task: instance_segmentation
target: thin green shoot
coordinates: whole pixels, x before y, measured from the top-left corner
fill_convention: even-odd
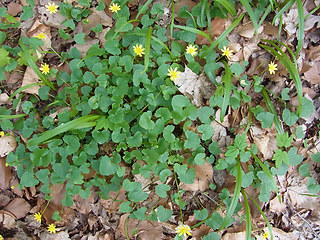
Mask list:
[[[146,35],[145,46],[145,52],[144,65],[144,69],[142,73],[146,72],[147,71],[150,59],[150,49],[152,33],[153,30],[151,26],[150,26]]]
[[[5,120],[6,118],[6,120],[19,118],[24,117],[28,114],[18,114],[16,115],[0,115],[0,120]]]
[[[147,9],[149,5],[149,4],[153,2],[153,0],[148,0],[142,7],[142,9],[141,7],[135,19],[137,20],[141,14],[145,12]]]
[[[224,119],[226,112],[227,108],[229,104],[231,94],[232,78],[231,71],[229,65],[225,62],[223,60],[223,62],[225,66],[225,73],[222,78],[222,82],[224,82],[224,94],[223,103],[221,109],[220,118],[220,122],[222,123]]]
[[[236,11],[235,6],[230,2],[232,1],[224,0],[216,0],[216,2],[217,2],[226,8],[226,10],[230,13],[232,17],[235,17],[236,15]]]
[[[9,101],[16,96],[16,95],[29,88],[42,85],[45,83],[42,82],[38,82],[40,83],[33,83],[25,85],[16,90],[14,93],[12,93],[8,100]]]
[[[246,235],[245,239],[248,240],[252,239],[251,238],[252,225],[251,218],[250,206],[249,206],[247,198],[245,193],[243,189],[241,189],[242,197],[243,195],[245,209],[246,221]]]
[[[301,50],[304,40],[304,11],[303,7],[302,2],[301,0],[296,0],[296,3],[298,11],[298,27],[299,25],[298,32],[298,43],[296,49],[296,58]]]
[[[210,36],[206,33],[200,30],[194,28],[183,26],[178,25],[174,25],[175,28],[177,28],[187,31],[197,34],[198,34],[208,39],[210,43],[211,44],[212,44],[212,40]]]

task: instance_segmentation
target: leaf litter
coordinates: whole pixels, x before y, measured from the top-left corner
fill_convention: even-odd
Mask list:
[[[54,237],[45,231],[39,232],[40,239],[70,239],[71,228],[63,229],[68,223],[73,227],[84,227],[88,221],[90,231],[95,230],[87,235],[89,239],[114,239],[110,232],[115,231],[116,240],[126,238],[125,224],[130,238],[137,237],[141,239],[165,239],[164,233],[173,232],[174,227],[158,222],[151,222],[128,218],[128,214],[119,214],[119,202],[111,200],[103,200],[93,194],[86,200],[75,198],[75,205],[70,208],[64,208],[62,227]],[[285,221],[291,221],[293,233],[287,233],[278,228],[272,227],[274,235],[280,239],[298,239],[294,233],[299,234],[303,231],[306,236],[312,230],[318,228],[320,223],[316,220],[312,223],[309,219],[319,219],[318,204],[317,198],[300,194],[307,193],[307,178],[299,178],[298,168],[290,170],[284,180],[288,185],[278,184],[284,188],[282,193],[283,203],[279,203],[276,197],[270,201],[270,208],[267,214],[275,213],[280,217],[289,218]],[[31,222],[32,216],[29,212],[31,208],[30,204],[23,198],[17,197],[13,194],[8,195],[2,192],[10,187],[10,181],[17,178],[13,175],[13,169],[5,166],[5,159],[2,157],[0,164],[0,184],[2,201],[0,219],[6,229],[12,229],[21,223],[18,219],[26,217]],[[254,35],[254,29],[251,21],[240,25],[233,31],[240,35],[236,37],[238,41],[231,41],[235,37],[231,34],[228,38],[232,47],[238,54],[234,56],[233,61],[255,59],[263,53],[257,45],[261,38],[266,38],[277,33],[272,28],[262,25],[258,31],[258,35]],[[305,22],[306,37],[305,42],[306,54],[302,59],[307,61],[308,70],[303,73],[303,79],[308,89],[310,85],[316,85],[320,84],[319,46],[311,46],[317,41],[319,34],[310,30],[319,28],[319,16],[311,15]],[[185,67],[185,71],[181,74],[181,78],[174,83],[179,87],[179,91],[190,99],[194,105],[198,107],[206,105],[206,100],[210,99],[214,90],[212,85],[202,74],[198,75],[192,72],[189,68]],[[26,25],[21,28],[31,27],[28,34],[35,35],[44,31],[48,37],[46,47],[50,46],[51,34],[51,28],[66,28],[62,25],[63,17],[59,14],[53,16],[46,13],[44,6],[49,1],[43,0],[39,8],[40,20],[36,19],[32,25]],[[276,146],[275,131],[266,131],[257,123],[249,129],[253,140],[262,154],[263,159],[271,159]],[[194,184],[182,184],[181,188],[193,193],[207,190],[214,177],[214,171],[206,161],[204,165],[194,166],[196,177]],[[218,142],[221,147],[229,145],[233,138],[229,136],[227,131],[230,126],[227,115],[223,123],[211,122],[215,130],[213,140]],[[289,12],[283,15],[283,19],[288,38],[288,43],[293,42],[297,30],[296,26],[298,17],[296,8],[292,8]],[[54,213],[60,209],[64,188],[64,184],[55,186],[53,198],[44,217],[49,221]],[[0,155],[3,157],[16,148],[14,137],[1,137],[0,142]],[[97,21],[107,27],[112,27],[111,18],[103,12],[94,11],[89,17],[92,23]],[[215,18],[212,22],[212,38],[218,37],[229,25],[223,19]],[[25,71],[21,86],[38,82],[36,74],[28,67]],[[45,203],[40,196],[32,194],[36,189],[23,189],[24,195],[28,191],[29,199],[37,198],[37,211],[43,209]],[[77,45],[83,55],[93,43],[104,43],[103,34],[96,39],[87,40],[85,46]],[[288,74],[284,70],[279,75],[270,78],[270,82],[279,91],[284,88],[280,84],[285,78],[279,76]],[[222,239],[244,239],[244,230],[237,233],[226,233]],[[17,15],[21,10],[21,4],[11,2],[10,13]],[[118,193],[111,193],[110,197],[126,202],[126,196],[123,190]],[[197,35],[197,44],[209,44],[205,37]],[[315,94],[309,99],[314,102],[318,102],[319,89],[315,89]],[[25,92],[32,94],[38,94],[38,87],[28,88]],[[315,115],[307,121],[310,125],[319,119],[319,115]],[[89,28],[85,25],[75,30],[79,32],[87,32]],[[195,3],[192,1],[179,1],[183,4],[192,7]],[[291,211],[292,217],[288,215],[282,213],[286,211]],[[113,221],[115,226],[110,227],[108,220]],[[202,225],[194,231],[199,231],[206,226]],[[320,104],[316,104],[315,112],[319,110]],[[137,228],[136,237],[132,232]],[[255,223],[262,225],[261,219]],[[209,229],[203,229],[206,235]],[[110,1],[103,1],[109,6]],[[219,112],[217,112],[217,119],[220,119]],[[151,182],[145,182],[146,187]],[[143,177],[139,179],[143,184]],[[265,227],[264,232],[269,231]],[[225,184],[224,180],[221,185]]]

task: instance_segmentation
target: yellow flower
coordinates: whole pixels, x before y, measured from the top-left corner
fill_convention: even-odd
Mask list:
[[[270,74],[275,74],[275,72],[277,69],[277,64],[276,64],[273,62],[272,62],[267,66],[269,66],[269,70]]]
[[[11,186],[12,191],[15,187],[14,184],[13,186]]]
[[[109,10],[114,13],[115,12],[116,13],[121,10],[120,6],[116,3],[114,3],[110,5]]]
[[[222,55],[227,57],[228,59],[229,61],[230,59],[230,58],[233,52],[233,50],[230,50],[229,47],[224,46],[222,50],[220,51],[222,51]]]
[[[47,12],[48,10],[50,14],[55,13],[57,13],[58,9],[58,5],[55,5],[55,3],[48,3],[48,5],[45,5]]]
[[[9,167],[9,163],[6,162],[5,165],[7,167]]]
[[[41,70],[43,74],[48,74],[50,71],[49,65],[46,63],[42,64],[41,65],[40,70]]]
[[[4,240],[3,236],[1,234],[0,236],[0,240]]]
[[[40,34],[33,36],[36,38],[41,39],[45,39],[46,37],[44,33],[40,33]]]
[[[179,236],[183,235],[185,237],[188,235],[192,236],[191,232],[191,228],[187,225],[179,225],[176,229],[176,233],[180,235]]]
[[[41,220],[42,216],[40,212],[38,212],[34,214],[34,219],[39,223],[41,223]]]
[[[262,238],[265,239],[269,239],[269,235],[270,237],[269,232],[266,232],[262,234]]]
[[[140,45],[136,44],[136,46],[133,46],[133,50],[135,54],[141,57],[142,57],[143,54],[146,54],[144,53],[145,47],[144,49],[140,43]]]
[[[197,47],[194,45],[191,44],[187,46],[189,47],[186,48],[186,52],[188,53],[193,57],[197,55]]]
[[[48,232],[51,233],[56,233],[56,226],[54,224],[50,224],[48,227]]]
[[[4,131],[0,131],[0,137],[4,137],[5,135]]]
[[[173,71],[172,67],[171,66],[169,70],[168,68],[168,72],[170,72],[166,75],[170,76],[170,79],[174,81],[178,78],[182,78],[179,76],[181,73],[179,70],[178,72],[176,67]]]

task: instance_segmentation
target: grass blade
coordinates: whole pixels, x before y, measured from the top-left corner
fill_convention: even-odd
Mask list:
[[[145,64],[144,69],[142,73],[146,72],[146,71],[148,68],[149,63],[150,59],[150,47],[151,43],[152,31],[153,30],[152,27],[149,27],[148,31],[146,35],[145,46],[145,51],[144,66]]]
[[[238,158],[237,162],[236,171],[236,183],[234,192],[232,200],[230,206],[227,211],[226,216],[223,221],[219,230],[219,231],[225,228],[228,224],[228,223],[232,216],[235,210],[238,203],[238,200],[240,196],[242,180],[242,175],[240,161]]]
[[[304,39],[304,12],[302,2],[301,0],[296,0],[296,3],[298,11],[298,27],[299,25],[298,32],[298,42],[296,50],[296,55],[297,57],[302,47]]]
[[[48,86],[52,89],[56,91],[56,89],[53,84],[53,83],[48,80],[46,76],[42,73],[36,64],[33,60],[26,46],[20,42],[20,45],[22,49],[21,53],[21,57],[24,57],[27,61],[28,64],[33,70],[44,84]]]
[[[264,44],[257,44],[268,51],[273,55],[278,58],[281,62],[287,69],[290,74],[290,78],[293,79],[296,89],[298,97],[298,101],[297,114],[300,118],[302,107],[302,100],[303,98],[302,85],[300,77],[298,70],[296,66],[284,52],[276,45],[274,41],[262,39],[262,41],[264,41],[272,45],[275,49],[271,48],[271,47]]]
[[[277,13],[273,19],[272,24],[273,26],[277,18],[281,17],[283,13],[287,11],[295,1],[296,0],[290,0],[285,6],[280,9],[278,13]]]
[[[19,114],[15,115],[0,115],[0,120],[9,119],[13,119],[20,118],[26,116],[26,114]]]
[[[246,219],[246,235],[245,239],[248,240],[252,239],[251,238],[251,232],[252,228],[251,215],[250,209],[247,199],[246,195],[243,189],[241,189],[241,192],[243,196],[244,200],[245,211]]]
[[[232,17],[235,17],[236,15],[236,10],[234,6],[231,2],[232,1],[224,0],[216,0],[216,2],[217,2],[226,8],[226,10],[230,13]]]
[[[243,13],[235,20],[233,22],[220,36],[216,39],[206,51],[202,54],[201,58],[203,58],[207,55],[212,51],[213,51],[215,47],[219,45],[224,38],[238,25],[242,19],[244,17],[245,13]]]
[[[279,134],[283,134],[284,132],[283,128],[282,123],[281,123],[277,113],[274,108],[268,94],[267,93],[265,88],[264,87],[261,91],[263,97],[266,104],[266,106],[269,112],[271,112],[274,116],[274,122],[276,129]]]
[[[256,34],[258,30],[258,21],[257,17],[254,12],[250,5],[251,4],[247,1],[249,0],[240,0],[241,3],[245,8],[250,18],[253,23],[255,31]]]
[[[142,7],[142,9],[141,7],[136,17],[137,20],[139,16],[143,13],[144,13],[144,11],[148,8],[149,4],[154,0],[148,0]]]
[[[254,153],[250,150],[249,150],[251,154],[251,155],[256,161],[260,166],[263,171],[268,177],[271,181],[274,189],[276,192],[278,196],[279,201],[281,204],[281,200],[279,190],[274,180],[273,176],[270,171]]]
[[[198,34],[208,39],[212,45],[212,40],[210,36],[206,33],[200,30],[194,28],[183,26],[178,25],[174,25],[174,27],[187,31]]]
[[[8,101],[9,101],[18,94],[27,89],[35,86],[39,86],[43,84],[43,82],[38,82],[40,83],[36,83],[28,84],[23,86],[18,89],[13,93],[12,94],[9,98]]]
[[[228,107],[231,94],[232,77],[230,68],[226,62],[224,62],[225,68],[225,73],[223,77],[222,78],[222,83],[223,81],[225,85],[224,88],[224,94],[223,103],[221,109],[220,118],[220,122],[222,123],[226,113],[227,107]]]
[[[41,135],[30,140],[27,145],[30,146],[39,145],[39,144],[48,140],[62,133],[73,130],[84,128],[92,127],[96,125],[96,121],[94,121],[101,117],[99,116],[101,115],[86,115],[88,116],[83,116],[66,123],[59,126],[54,129],[49,130],[41,134]]]
[[[272,240],[273,240],[273,235],[271,226],[266,216],[260,207],[256,202],[250,195],[246,193],[246,194],[251,200],[255,205],[256,206],[263,217],[267,225],[271,239]]]

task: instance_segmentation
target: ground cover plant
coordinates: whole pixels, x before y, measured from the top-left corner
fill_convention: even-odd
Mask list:
[[[313,239],[319,235],[319,170],[320,154],[317,149],[319,133],[319,45],[316,22],[320,20],[317,3],[311,1],[229,1],[225,0],[175,1],[45,1],[5,2],[0,9],[0,66],[1,92],[0,125],[2,130],[0,139],[1,173],[1,212],[0,238],[37,236],[41,239],[161,239],[286,239]]]

